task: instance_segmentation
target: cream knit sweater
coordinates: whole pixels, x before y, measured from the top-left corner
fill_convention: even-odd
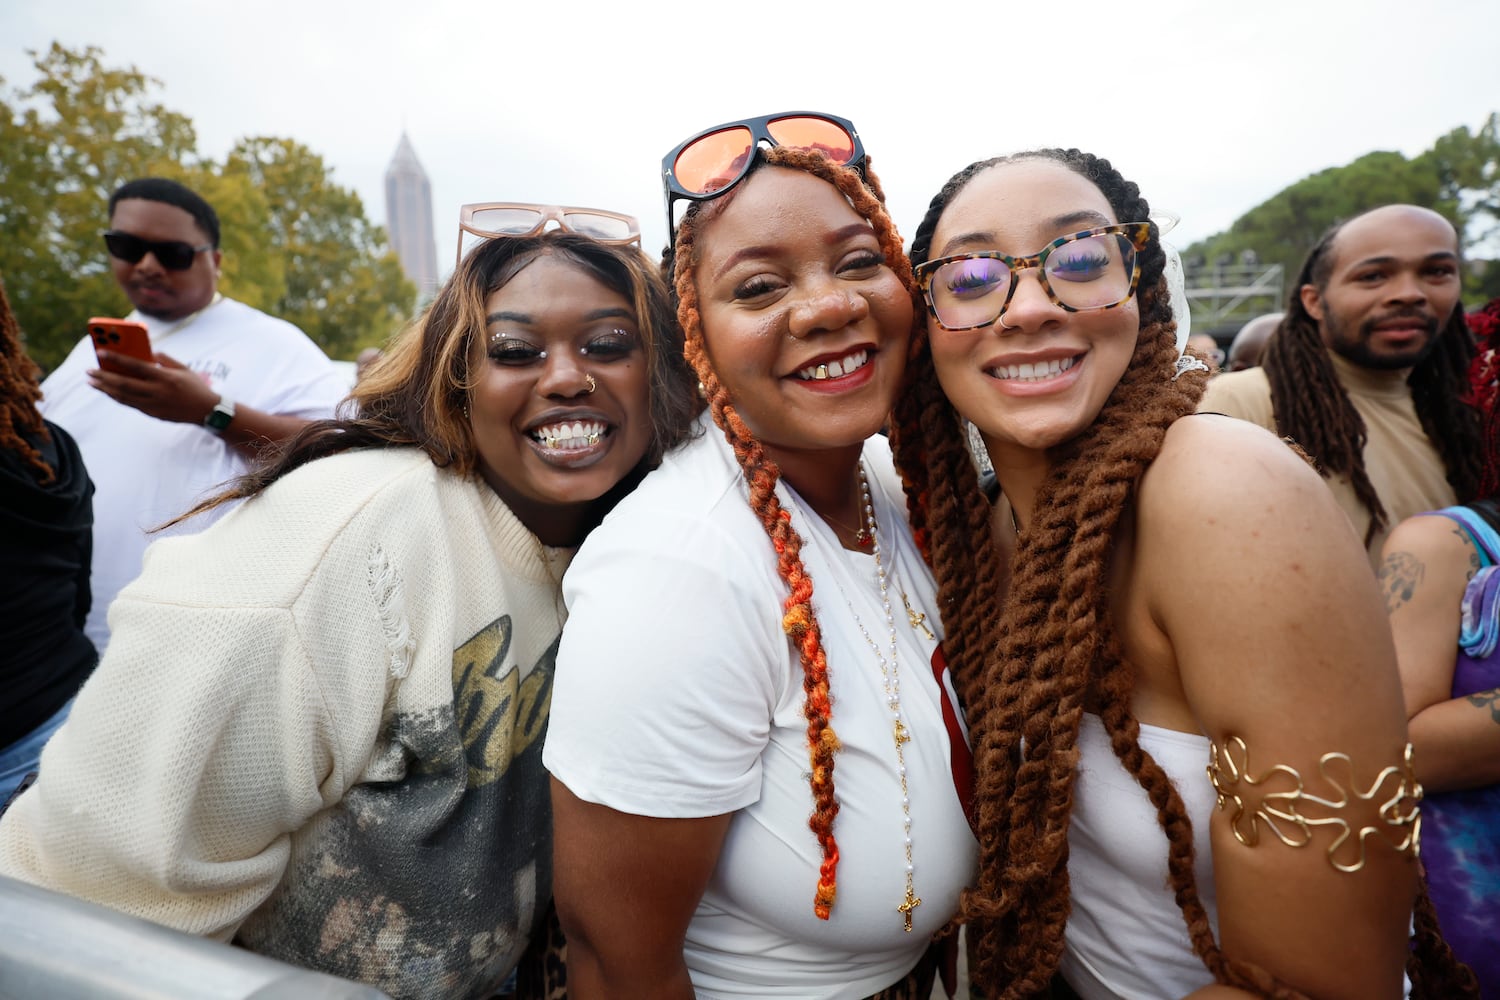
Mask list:
[[[293,963],[372,983],[395,997],[480,997],[495,989],[524,949],[550,894],[550,811],[541,755],[562,614],[557,581],[571,552],[543,548],[488,487],[438,468],[415,448],[348,453],[312,462],[199,535],[164,539],[150,547],[142,574],[109,610],[114,639],[66,724],[43,753],[41,780],[0,820],[0,872],[193,933],[216,936]]]

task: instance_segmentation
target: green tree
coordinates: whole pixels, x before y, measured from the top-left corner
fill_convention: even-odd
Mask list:
[[[89,315],[124,315],[130,305],[112,279],[101,240],[109,194],[125,180],[151,175],[175,178],[198,191],[216,207],[222,225],[223,289],[234,297],[297,323],[332,356],[351,356],[359,347],[383,342],[411,309],[416,295],[385,243],[382,231],[367,220],[358,197],[333,183],[321,158],[290,139],[244,140],[222,165],[198,156],[193,122],[158,101],[159,82],[134,68],[108,68],[98,47],[70,50],[55,42],[45,53],[31,53],[38,78],[28,89],[14,90],[0,78],[0,248],[0,273],[33,357],[47,369],[57,365],[80,338]]]
[[[415,301],[416,287],[407,279],[381,228],[367,220],[360,197],[351,190],[335,185],[322,158],[300,143],[285,138],[253,137],[240,140],[228,156],[222,172],[226,180],[244,180],[273,206],[267,221],[265,253],[275,252],[284,263],[285,289],[270,311],[300,326],[332,355],[352,358],[362,347],[382,345],[407,317]]]
[[[45,53],[33,56],[40,79],[28,90],[12,95],[0,89],[0,232],[0,273],[33,355],[47,368],[59,362],[83,334],[86,319],[93,314],[118,314],[129,305],[110,276],[99,235],[104,228],[103,208],[111,191],[123,178],[167,171],[192,158],[197,137],[189,120],[150,99],[155,81],[135,71],[104,68],[97,47],[74,52],[55,44]]]
[[[1189,262],[1202,261],[1210,265],[1228,255],[1236,258],[1247,249],[1254,252],[1262,264],[1281,263],[1289,283],[1293,280],[1307,252],[1329,226],[1370,207],[1399,201],[1433,207],[1457,223],[1455,205],[1442,203],[1438,176],[1430,165],[1408,160],[1398,152],[1377,151],[1365,155],[1345,166],[1326,169],[1289,186],[1237,219],[1227,231],[1191,246],[1184,256]]]
[[[1399,152],[1373,151],[1344,166],[1326,169],[1294,183],[1238,218],[1228,230],[1194,244],[1183,253],[1189,271],[1252,250],[1262,264],[1281,263],[1290,288],[1308,250],[1329,227],[1364,210],[1390,203],[1410,203],[1432,208],[1453,222],[1470,257],[1492,255],[1500,217],[1500,116],[1492,114],[1476,134],[1462,126],[1437,139],[1432,148],[1410,160]],[[1465,278],[1468,296],[1483,294],[1486,269],[1476,269]],[[1486,268],[1492,282],[1500,278],[1500,268],[1493,264]]]

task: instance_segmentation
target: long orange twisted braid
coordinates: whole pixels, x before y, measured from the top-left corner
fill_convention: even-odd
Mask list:
[[[700,258],[696,240],[703,226],[722,213],[735,196],[733,189],[719,198],[690,207],[678,229],[675,249],[662,261],[678,301],[678,317],[685,335],[685,355],[700,379],[712,418],[734,451],[749,490],[749,505],[758,517],[777,554],[778,573],[788,587],[781,626],[796,647],[803,672],[804,707],[811,771],[813,810],[808,823],[823,853],[813,907],[818,918],[828,920],[836,898],[839,851],[833,827],[839,808],[834,785],[835,755],[841,746],[832,724],[832,701],[819,623],[812,606],[813,583],[801,559],[802,541],[775,492],[782,473],[742,419],[714,369],[704,337],[694,273]],[[885,208],[880,184],[866,163],[864,179],[852,169],[835,165],[819,152],[778,147],[760,151],[752,170],[768,165],[803,170],[830,182],[872,224],[887,262],[910,291],[915,288],[899,235]]]

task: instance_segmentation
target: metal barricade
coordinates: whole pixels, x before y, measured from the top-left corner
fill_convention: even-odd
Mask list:
[[[189,935],[93,904],[0,876],[0,1000],[252,1000],[389,1000],[386,994],[369,986],[291,966],[214,940]]]

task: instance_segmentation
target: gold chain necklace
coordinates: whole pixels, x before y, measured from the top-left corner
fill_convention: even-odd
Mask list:
[[[222,294],[216,291],[208,304],[157,333],[152,339],[153,347],[170,336],[177,333],[186,328],[223,300]],[[130,314],[138,317],[142,315],[136,310]]]
[[[873,533],[867,526],[852,528],[843,522],[828,515],[821,515],[830,525],[852,535],[856,545],[860,550],[869,551],[874,543]],[[861,478],[863,473],[861,469]]]
[[[870,489],[862,464],[859,473],[863,511],[867,531],[871,539],[879,588],[889,639],[889,660],[870,635],[845,593],[844,597],[859,630],[880,664],[885,700],[892,713],[893,727],[892,731],[898,769],[903,817],[903,836],[905,859],[905,898],[896,908],[904,919],[904,930],[909,933],[913,930],[912,911],[923,902],[915,893],[911,813],[903,746],[912,739],[902,717],[895,617],[889,594],[889,582],[884,565]],[[913,628],[921,623],[913,619]]]

